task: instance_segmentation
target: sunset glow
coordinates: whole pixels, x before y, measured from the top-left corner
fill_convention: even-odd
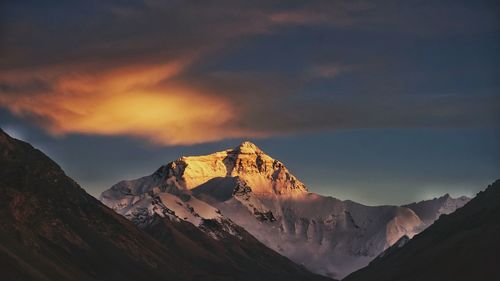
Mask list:
[[[284,160],[315,191],[370,204],[402,204],[448,193],[452,195],[470,195],[495,178],[500,167],[499,139],[500,101],[499,78],[500,53],[498,1],[431,1],[415,3],[384,1],[226,1],[50,1],[46,3],[7,0],[0,9],[0,128],[48,153],[95,196],[118,179],[138,177],[156,168],[158,164],[185,155],[201,155],[225,149],[247,140],[259,144],[274,157]]]
[[[168,1],[29,1],[5,0],[0,5],[0,274],[4,280],[134,281],[139,280],[172,281],[218,280],[303,281],[500,280],[500,271],[496,265],[500,240],[500,85],[500,0],[402,1],[334,0],[283,1],[265,0]]]
[[[69,133],[78,133],[104,135],[127,135],[145,138],[155,143],[164,145],[189,144],[218,140],[231,137],[251,136],[255,134],[233,128],[235,111],[229,102],[209,93],[204,93],[182,86],[168,84],[168,79],[182,70],[179,64],[170,65],[148,66],[121,69],[95,74],[61,74],[53,79],[51,89],[41,92],[36,92],[29,96],[7,95],[0,95],[0,105],[6,107],[18,116],[40,116],[41,125],[54,135],[63,135]]]

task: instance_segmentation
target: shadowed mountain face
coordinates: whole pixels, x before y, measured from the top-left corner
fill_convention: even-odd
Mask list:
[[[191,224],[172,221],[154,215],[145,229],[151,236],[89,195],[64,173],[58,165],[27,143],[11,138],[0,130],[0,270],[3,280],[188,280],[325,280],[312,274],[264,246],[243,230],[234,226],[240,232],[238,236],[216,240]],[[210,221],[204,227],[211,227]]]
[[[243,229],[238,227],[239,237],[228,235],[222,239],[216,240],[206,234],[190,223],[182,221],[174,222],[167,218],[162,218],[154,221],[143,229],[159,241],[170,251],[176,253],[181,258],[195,264],[198,268],[211,274],[206,280],[219,280],[210,276],[233,280],[251,281],[258,280],[306,280],[327,281],[332,279],[310,273],[300,266],[295,265],[288,259],[267,248]],[[213,227],[214,231],[220,231],[220,226],[213,222],[207,227]]]
[[[463,207],[451,214],[441,216],[435,223],[402,246],[373,261],[370,265],[348,276],[345,281],[374,281],[383,280],[387,281],[450,280],[500,280],[500,270],[498,263],[500,248],[500,180],[497,180]]]
[[[155,278],[159,280],[187,280],[198,272],[170,254],[156,241],[89,195],[72,180],[66,176],[59,166],[42,153],[26,143],[11,138],[0,130],[0,265],[3,278],[7,276],[6,280],[136,280],[140,278]]]
[[[452,198],[449,194],[445,194],[445,195],[441,197],[409,204],[402,206],[408,208],[414,211],[420,218],[424,223],[427,226],[431,225],[434,221],[438,219],[440,215],[444,214],[446,215],[451,213],[460,208],[470,201],[470,198],[463,196],[456,198]]]

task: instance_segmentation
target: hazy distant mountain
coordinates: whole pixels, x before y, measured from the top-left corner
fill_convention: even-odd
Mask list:
[[[135,180],[120,182],[101,194],[101,200],[107,205],[140,225],[147,225],[148,216],[155,213],[164,213],[163,217],[176,221],[188,221],[214,237],[218,235],[239,236],[234,230],[235,224],[243,227],[264,244],[316,272],[333,277],[340,278],[366,265],[383,251],[405,235],[412,237],[426,225],[410,208],[395,206],[385,206],[369,207],[350,201],[344,201],[308,192],[306,186],[294,176],[290,172],[280,161],[273,159],[252,143],[244,142],[236,148],[203,156],[183,157],[160,168],[154,174]],[[215,229],[205,229],[204,224],[206,219],[215,221],[225,226]],[[427,206],[422,206],[423,212],[428,217],[438,216],[442,208],[425,211]]]
[[[451,214],[441,216],[437,221],[424,231],[417,235],[402,247],[393,251],[385,256],[375,260],[368,266],[348,276],[345,281],[377,281],[382,280],[389,281],[452,280],[457,281],[464,280],[480,280],[489,281],[500,280],[500,269],[498,265],[500,249],[500,179],[484,190],[463,207]]]
[[[431,224],[438,219],[440,215],[445,214],[449,214],[460,208],[470,201],[470,198],[463,196],[456,198],[452,198],[449,194],[445,194],[445,195],[441,197],[409,204],[402,206],[412,209],[420,218],[427,226]]]
[[[324,280],[325,278],[314,275],[263,245],[238,226],[229,226],[234,233],[229,237],[208,235],[226,226],[209,207],[205,212],[216,217],[202,226],[214,229],[204,231],[183,220],[177,221],[156,214],[149,217],[143,231],[89,195],[64,173],[58,165],[27,143],[11,138],[0,130],[0,271],[2,280],[110,280],[293,280]],[[197,202],[196,208],[204,206],[202,201]],[[192,204],[185,197],[184,204]]]

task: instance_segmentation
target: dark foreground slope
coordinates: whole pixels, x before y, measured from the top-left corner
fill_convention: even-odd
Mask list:
[[[311,273],[304,268],[293,263],[287,258],[269,249],[243,229],[238,227],[239,237],[229,235],[219,240],[214,240],[192,224],[184,221],[177,223],[165,218],[158,218],[143,229],[164,244],[167,250],[178,253],[179,257],[199,266],[201,270],[208,272],[212,276],[218,276],[227,280],[248,281],[271,280],[281,280],[285,281],[302,280],[332,281],[332,279]],[[218,225],[213,225],[214,229],[220,229]]]
[[[500,268],[499,264],[500,250],[500,180],[497,180],[463,207],[449,215],[444,215],[426,230],[416,236],[401,248],[373,261],[370,265],[348,276],[345,281],[355,281],[359,280],[366,281],[390,281],[451,280],[457,281],[464,280],[479,280],[486,281],[500,280]]]
[[[150,278],[154,280],[189,280],[203,273],[178,259],[171,254],[158,242],[89,195],[64,173],[57,164],[29,144],[13,139],[0,130],[0,269],[2,280],[138,280]]]
[[[30,145],[10,137],[0,130],[0,274],[3,280],[192,280],[246,280],[245,276],[251,276],[255,280],[325,280],[312,274],[257,242],[253,245],[241,245],[241,241],[220,241],[212,239],[198,229],[157,218],[159,222],[148,229],[158,240],[139,229],[129,221],[114,212],[89,195],[64,173],[58,165]],[[230,258],[242,258],[237,261]]]

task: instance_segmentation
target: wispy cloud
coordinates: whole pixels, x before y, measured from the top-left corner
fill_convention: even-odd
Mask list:
[[[337,63],[321,63],[313,65],[308,69],[307,69],[305,74],[307,78],[320,78],[331,79],[336,77],[341,74],[344,74],[355,71],[362,67],[354,65],[344,65]]]
[[[271,33],[274,27],[293,24],[318,24],[318,16],[300,7],[287,13],[287,8],[277,8],[277,3],[262,1],[255,5],[229,1],[205,2],[199,6],[189,2],[148,1],[133,3],[102,3],[98,1],[74,7],[59,6],[43,11],[26,9],[26,14],[33,13],[32,18],[24,19],[13,16],[5,24],[7,42],[2,51],[6,56],[0,63],[0,106],[8,109],[18,116],[31,119],[54,135],[62,135],[72,133],[107,135],[130,135],[144,138],[156,143],[166,145],[199,143],[233,137],[254,137],[274,134],[266,130],[261,130],[245,120],[248,112],[257,109],[236,92],[217,91],[214,87],[199,87],[195,77],[189,75],[189,67],[215,50],[223,48],[233,40],[246,35]],[[240,84],[231,90],[243,91],[248,78],[234,80]],[[13,10],[28,8],[12,4],[7,7]],[[266,84],[260,91],[267,92],[274,86]],[[88,13],[89,18],[80,18],[79,13]],[[171,79],[183,74],[188,79]],[[23,36],[29,31],[31,36]],[[45,17],[54,17],[53,21]]]
[[[29,78],[36,79],[46,76],[47,87],[22,94],[11,92],[0,93],[0,106],[6,107],[18,116],[29,116],[56,136],[71,133],[77,133],[103,135],[127,135],[141,137],[162,145],[191,144],[242,136],[258,136],[257,133],[247,132],[234,126],[234,120],[236,113],[228,101],[210,93],[192,89],[184,85],[172,85],[168,83],[169,79],[180,72],[184,65],[177,63],[163,65],[135,66],[131,68],[123,68],[90,74],[70,73],[60,73],[52,77],[34,71],[23,73],[17,72],[15,77],[23,77],[23,83]],[[3,83],[10,83],[4,79]]]
[[[493,116],[498,110],[498,97],[489,93],[479,98],[455,95],[422,97],[405,95],[408,86],[393,73],[383,72],[399,63],[390,54],[379,60],[380,53],[391,46],[380,37],[388,30],[393,33],[420,32],[420,18],[430,19],[424,26],[425,32],[435,32],[434,25],[441,23],[439,30],[460,30],[455,17],[463,12],[461,7],[451,20],[442,21],[439,9],[411,7],[395,11],[397,5],[384,2],[374,4],[368,1],[313,1],[286,3],[279,1],[162,1],[148,0],[127,2],[103,1],[84,1],[68,4],[33,6],[15,1],[6,4],[0,21],[2,32],[0,39],[0,107],[6,108],[18,116],[32,120],[54,135],[83,134],[136,136],[163,145],[190,144],[236,137],[259,137],[339,128],[449,126],[490,124]],[[304,60],[294,68],[280,65],[270,70],[264,60],[261,69],[224,70],[213,67],[229,53],[256,38],[269,38],[294,29],[306,39],[294,41],[301,49],[283,62]],[[338,97],[336,88],[314,88],[314,94],[307,89],[315,82],[335,82],[346,77],[350,78],[347,97]],[[478,28],[492,27],[489,17],[483,16]],[[279,58],[285,50],[280,48],[267,50]],[[372,31],[367,42],[359,40],[356,36]],[[324,32],[312,41],[310,33],[319,30]],[[357,65],[361,64],[373,64],[359,72]],[[378,43],[382,48],[373,51],[370,44]],[[340,30],[335,40],[330,39]],[[480,10],[480,16],[489,12]]]

